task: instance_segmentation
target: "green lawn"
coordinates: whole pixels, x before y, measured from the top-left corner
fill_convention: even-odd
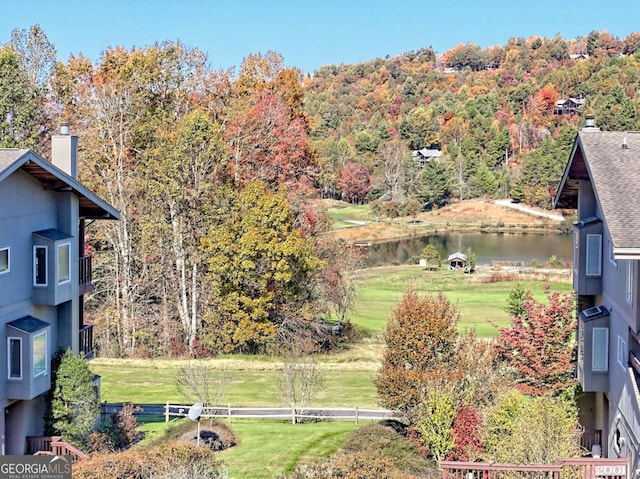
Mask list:
[[[565,282],[528,281],[484,283],[476,275],[467,275],[446,271],[428,272],[417,266],[398,266],[365,270],[357,274],[357,298],[350,319],[358,327],[369,331],[370,335],[344,350],[318,358],[325,378],[324,388],[312,403],[319,406],[358,406],[364,408],[378,408],[373,380],[378,368],[384,345],[380,336],[393,309],[408,286],[413,284],[421,294],[443,291],[461,310],[460,330],[475,328],[479,336],[488,337],[496,335],[496,330],[488,321],[507,327],[509,321],[505,308],[509,293],[517,283],[543,301],[543,284],[549,284],[552,291],[570,291],[571,285]],[[313,462],[327,457],[340,448],[349,432],[358,426],[349,421],[331,421],[293,425],[286,421],[237,419],[230,425],[240,440],[237,446],[218,455],[226,466],[231,479],[255,478],[274,479],[292,470],[297,464]],[[102,401],[114,402],[153,403],[175,402],[188,403],[177,390],[176,373],[181,362],[174,360],[116,360],[97,358],[89,363],[92,371],[102,376]],[[206,365],[229,376],[231,380],[223,402],[235,406],[281,406],[276,380],[278,361],[271,357],[255,357],[235,355],[208,359]],[[163,423],[149,423],[142,426],[150,441],[161,437],[167,425]]]
[[[287,421],[256,420],[237,420],[232,423],[232,427],[239,439],[239,446],[223,452],[218,457],[226,465],[230,479],[275,479],[285,473],[290,473],[298,464],[313,463],[328,457],[340,449],[350,431],[358,427],[354,422],[340,421],[332,421],[292,425]]]
[[[145,360],[115,360],[98,358],[90,362],[91,371],[101,376],[101,400],[109,402],[130,402],[138,404],[153,403],[163,404],[167,401],[174,403],[185,403],[189,401],[179,393],[176,380],[179,361]],[[219,359],[205,360],[204,364],[221,374],[227,375],[231,379],[223,403],[235,406],[280,406],[284,404],[278,392],[277,382],[278,362],[265,358],[265,367],[257,367],[248,361]],[[312,405],[377,407],[376,395],[372,380],[377,369],[377,362],[368,360],[336,362],[329,357],[322,359],[320,367],[324,374],[324,387],[314,401]]]
[[[413,285],[420,294],[431,294],[442,292],[455,304],[459,307],[461,319],[459,325],[459,330],[475,329],[477,334],[482,337],[493,337],[498,333],[492,323],[504,327],[509,326],[509,316],[505,309],[509,293],[518,283],[527,291],[531,291],[536,299],[541,301],[545,300],[544,285],[548,285],[551,291],[567,292],[571,290],[571,284],[567,282],[559,282],[524,280],[520,281],[482,282],[479,276],[458,273],[445,270],[433,271],[426,271],[418,265],[405,265],[374,268],[362,271],[357,277],[357,296],[351,316],[351,321],[356,325],[364,328],[376,334],[383,332],[393,309],[409,286]]]

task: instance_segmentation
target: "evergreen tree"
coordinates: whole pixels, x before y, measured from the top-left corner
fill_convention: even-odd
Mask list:
[[[93,383],[93,374],[90,370],[86,361],[82,358],[74,355],[71,350],[67,350],[59,356],[59,364],[53,374],[52,399],[50,405],[50,410],[46,418],[48,432],[62,435],[65,440],[79,446],[83,444],[85,436],[93,429],[99,414],[100,408],[98,392]]]

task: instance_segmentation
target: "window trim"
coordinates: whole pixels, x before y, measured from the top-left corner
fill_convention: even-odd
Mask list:
[[[0,275],[6,274],[10,272],[11,266],[11,260],[10,247],[2,247],[4,248],[0,248],[0,253],[4,251],[6,251],[7,257],[6,265],[7,265],[6,269],[0,269]]]
[[[22,338],[13,336],[9,336],[7,339],[7,379],[11,381],[18,381],[22,380],[23,376],[23,363],[22,354],[23,350],[22,343]],[[11,344],[13,341],[17,341],[19,345],[18,351],[19,367],[20,371],[19,376],[13,376],[11,371],[12,365],[12,349]]]
[[[56,274],[57,284],[60,285],[67,283],[71,281],[71,243],[63,243],[56,246]],[[67,262],[66,266],[67,278],[62,280],[60,279],[61,267],[60,261],[61,257],[60,252],[62,247],[67,247]]]
[[[37,334],[34,334],[31,339],[32,347],[32,352],[31,356],[32,364],[32,374],[34,378],[48,373],[48,363],[47,359],[48,355],[48,338],[47,331],[45,330]],[[38,363],[36,360],[36,340],[44,335],[44,349],[42,358],[43,368],[40,370],[36,371],[36,367]]]
[[[600,373],[608,372],[609,368],[608,364],[609,348],[609,327],[594,327],[592,331],[592,339],[591,362],[591,368],[592,372],[602,372]],[[597,349],[596,346],[596,338],[600,336],[604,332],[604,350],[601,354],[596,354]],[[603,366],[599,368],[596,364],[596,358],[603,360]]]
[[[634,284],[633,277],[633,264],[632,260],[627,260],[626,283],[626,300],[628,304],[633,304],[633,282]]]
[[[617,360],[618,364],[624,369],[627,369],[628,357],[628,345],[626,341],[620,336],[618,336],[618,341]]]
[[[609,261],[617,270],[618,265],[618,261],[615,259],[613,242],[609,238],[608,242],[609,246]]]
[[[33,285],[36,287],[48,287],[48,267],[47,263],[48,259],[48,247],[45,245],[34,245],[33,250]],[[38,278],[38,265],[36,264],[37,254],[37,250],[44,250],[44,282],[37,282]]]

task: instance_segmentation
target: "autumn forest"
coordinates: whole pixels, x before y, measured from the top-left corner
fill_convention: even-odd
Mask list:
[[[81,56],[60,61],[45,32],[37,26],[13,32],[11,41],[0,48],[0,147],[32,148],[48,157],[50,136],[64,123],[80,138],[80,180],[121,212],[121,221],[87,224],[88,252],[100,251],[95,257],[96,290],[86,304],[101,356],[205,356],[228,352],[264,352],[276,347],[295,347],[330,348],[334,339],[326,321],[346,321],[354,290],[348,273],[356,262],[345,245],[330,238],[330,220],[319,199],[328,198],[372,205],[392,218],[415,208],[426,210],[473,197],[505,198],[549,208],[578,128],[589,114],[603,130],[639,130],[640,32],[620,40],[603,30],[578,38],[511,38],[507,44],[484,49],[470,42],[440,54],[426,47],[402,55],[347,65],[327,65],[306,76],[274,52],[247,56],[235,72],[212,69],[204,52],[170,41],[138,49],[108,48],[96,63]],[[438,153],[422,162],[418,150]],[[576,108],[560,108],[569,99]]]

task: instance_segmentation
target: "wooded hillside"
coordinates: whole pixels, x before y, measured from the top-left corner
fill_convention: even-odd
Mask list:
[[[121,211],[121,221],[88,227],[89,253],[97,249],[97,291],[88,299],[89,320],[95,322],[101,355],[170,355],[268,351],[273,346],[311,349],[328,345],[326,319],[344,318],[354,292],[347,273],[354,265],[344,246],[322,234],[330,227],[327,215],[318,204],[317,197],[340,198],[352,202],[372,202],[386,217],[436,207],[455,200],[482,196],[507,197],[548,207],[578,128],[589,111],[602,129],[637,129],[640,34],[633,34],[621,41],[602,31],[580,39],[546,38],[513,39],[506,45],[483,49],[473,44],[461,45],[439,56],[428,47],[399,56],[350,65],[326,66],[305,78],[274,52],[246,57],[237,72],[212,69],[204,52],[172,41],[137,49],[107,48],[96,63],[82,56],[60,61],[44,31],[37,25],[28,30],[14,30],[11,41],[0,49],[0,147],[30,147],[48,156],[50,135],[64,122],[80,137],[80,180]],[[558,100],[573,98],[580,104],[570,114],[558,114]],[[412,151],[425,149],[423,160],[417,162]]]

